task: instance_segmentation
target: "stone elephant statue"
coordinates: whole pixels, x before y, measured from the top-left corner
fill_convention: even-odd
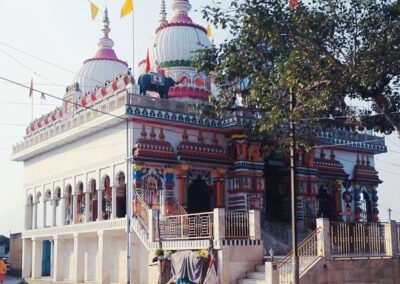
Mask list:
[[[146,91],[150,91],[159,93],[160,97],[164,99],[168,99],[168,92],[169,88],[179,84],[183,81],[177,82],[172,79],[173,78],[161,76],[160,74],[154,73],[146,73],[148,74],[143,74],[139,76],[138,83],[140,87],[140,94],[146,95]]]

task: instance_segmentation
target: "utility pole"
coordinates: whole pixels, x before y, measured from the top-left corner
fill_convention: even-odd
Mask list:
[[[132,190],[132,182],[131,163],[131,139],[133,134],[130,130],[130,119],[126,117],[126,174],[125,178],[126,188],[126,247],[127,253],[126,262],[127,260],[126,267],[127,279],[126,283],[129,284],[131,283],[131,216],[132,212],[131,208]],[[126,96],[130,96],[129,92],[127,91]],[[127,100],[128,102],[131,100]]]
[[[295,101],[295,96],[294,92],[290,88],[290,112],[292,113],[292,117],[290,121],[290,149],[290,154],[291,192],[291,216],[292,238],[292,250],[293,254],[292,259],[292,284],[299,284],[299,260],[297,248],[297,234],[296,201],[296,163],[295,159],[296,151],[296,145],[295,124],[293,114],[296,102]]]

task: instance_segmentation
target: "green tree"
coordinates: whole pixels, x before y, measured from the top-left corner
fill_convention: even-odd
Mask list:
[[[228,83],[244,77],[250,81],[249,89],[242,93],[244,107],[254,110],[258,113],[257,128],[262,133],[273,130],[277,136],[290,119],[294,119],[302,134],[313,135],[322,128],[340,124],[358,128],[365,127],[386,133],[396,131],[400,136],[400,93],[400,1],[386,0],[314,0],[310,3],[301,2],[295,9],[288,9],[288,0],[244,0],[231,2],[229,8],[224,8],[219,5],[206,6],[203,11],[204,16],[215,25],[229,31],[230,35],[219,47],[213,46],[200,52],[195,59],[196,67],[212,74],[216,82],[220,87],[220,94],[212,99],[212,103],[202,109],[204,113],[217,115],[223,113],[232,106],[232,99],[237,90],[237,85]],[[289,110],[289,92],[294,92],[297,99],[297,106],[292,115]],[[368,101],[371,105],[370,109],[357,108],[351,105],[352,100]]]

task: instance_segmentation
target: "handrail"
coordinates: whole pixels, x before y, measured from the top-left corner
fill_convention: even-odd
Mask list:
[[[298,251],[299,251],[308,244],[309,240],[313,239],[316,236],[321,232],[321,228],[318,228],[315,230],[302,241],[298,244]],[[284,265],[293,255],[293,251],[290,251],[280,262],[278,266],[280,267]]]
[[[319,237],[322,231],[321,228],[318,228],[309,235],[306,239],[299,243],[298,249],[299,273],[300,276],[303,273],[308,269],[319,259],[320,255],[318,251],[318,242],[320,241]],[[280,262],[278,266],[279,270],[279,283],[283,284],[287,284],[291,283],[293,252],[291,252]]]
[[[149,228],[148,226],[149,218],[149,211],[150,209],[144,201],[140,196],[141,195],[136,194],[134,200],[134,213],[140,222],[147,232],[148,232]]]
[[[178,201],[174,199],[174,201],[177,207],[178,213],[181,215],[186,215],[188,214],[186,210],[180,205]]]

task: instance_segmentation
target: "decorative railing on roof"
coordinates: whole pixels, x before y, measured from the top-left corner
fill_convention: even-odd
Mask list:
[[[83,108],[79,109],[70,117],[66,116],[61,120],[59,120],[52,124],[47,125],[25,136],[23,141],[13,146],[13,154],[17,153],[61,134],[69,130],[73,129],[93,120],[105,114],[103,113],[110,113],[125,106],[126,94],[123,92],[118,94],[114,94],[99,101],[91,106],[91,108]]]
[[[384,137],[380,137],[372,135],[361,133],[354,133],[346,130],[338,129],[329,129],[331,130],[322,131],[317,134],[319,141],[322,145],[327,145],[348,147],[353,148],[375,152],[381,153],[382,152],[387,152],[387,148],[385,145],[385,141]]]

